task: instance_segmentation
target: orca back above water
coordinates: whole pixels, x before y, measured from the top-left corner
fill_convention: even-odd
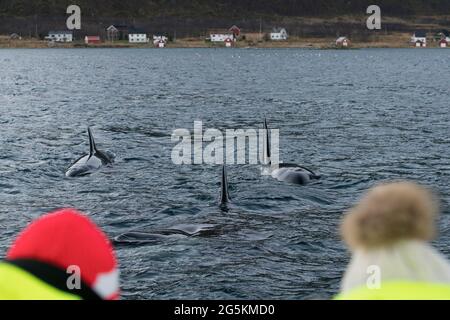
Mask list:
[[[215,225],[207,224],[182,224],[167,229],[163,229],[132,231],[121,234],[113,239],[114,244],[136,244],[140,245],[149,244],[157,244],[171,239],[175,239],[198,236],[208,236],[218,232],[215,228]]]
[[[119,235],[114,238],[113,242],[118,245],[122,244],[125,245],[142,245],[157,244],[166,241],[187,237],[204,236],[208,236],[220,233],[220,229],[216,225],[208,224],[181,224],[165,229],[144,230],[146,229],[130,231]],[[225,165],[223,165],[221,172],[221,183],[219,201],[219,206],[222,211],[227,211],[230,203],[227,174]]]
[[[303,166],[297,164],[287,163],[271,164],[271,153],[269,137],[269,132],[266,119],[264,119],[264,126],[265,132],[263,170],[268,171],[271,176],[279,181],[291,183],[293,184],[304,185],[308,184],[312,180],[316,180],[320,179],[320,175],[318,175],[311,170]]]
[[[71,165],[67,170],[65,174],[68,177],[73,177],[86,175],[92,173],[100,168],[105,165],[112,164],[114,160],[112,155],[97,149],[93,135],[90,127],[88,127],[89,144],[90,148],[89,153],[82,156]]]

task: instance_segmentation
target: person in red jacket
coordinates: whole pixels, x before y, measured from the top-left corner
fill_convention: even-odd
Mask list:
[[[58,300],[75,299],[94,299],[111,300],[119,298],[119,272],[115,255],[112,245],[103,232],[88,218],[74,209],[64,209],[42,216],[30,224],[17,238],[7,253],[6,260],[0,263],[0,299],[54,299]]]

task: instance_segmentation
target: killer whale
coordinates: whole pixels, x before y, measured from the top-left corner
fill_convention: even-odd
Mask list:
[[[228,188],[228,181],[226,167],[224,164],[222,167],[221,187],[220,193],[219,204],[222,207],[226,207],[230,202],[230,198]]]
[[[66,171],[65,175],[68,177],[74,177],[86,175],[92,173],[100,168],[105,165],[112,164],[114,160],[112,155],[106,152],[97,149],[92,131],[90,127],[88,127],[89,146],[90,146],[89,154],[85,154],[75,161]]]
[[[264,145],[264,161],[262,170],[266,172],[279,181],[291,183],[293,184],[304,185],[308,184],[311,181],[320,179],[320,175],[318,175],[311,170],[303,166],[296,164],[291,163],[287,163],[271,164],[271,153],[269,137],[269,132],[267,124],[267,120],[265,117],[263,126],[265,130]]]
[[[144,229],[130,231],[119,235],[113,238],[113,243],[116,245],[142,245],[157,244],[166,241],[182,238],[200,236],[208,236],[220,233],[220,228],[212,224],[183,224],[163,229],[153,229],[148,230]],[[218,202],[220,210],[228,210],[228,205],[230,204],[230,200],[226,167],[223,164],[221,172],[220,192]]]
[[[209,224],[182,224],[165,229],[143,230],[130,231],[119,235],[112,239],[115,245],[139,245],[156,244],[173,239],[175,239],[198,236],[208,236],[216,233],[215,225]]]

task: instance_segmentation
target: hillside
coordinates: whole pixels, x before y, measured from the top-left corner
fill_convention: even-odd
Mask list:
[[[129,0],[125,1],[115,0],[98,0],[94,1],[82,0],[0,0],[0,34],[19,33],[24,36],[42,37],[51,29],[60,29],[65,27],[66,11],[67,6],[74,3],[78,4],[82,10],[82,33],[103,34],[106,27],[110,24],[117,23],[131,25],[154,32],[180,37],[202,37],[209,28],[228,27],[235,23],[247,31],[269,30],[275,26],[283,26],[289,29],[290,34],[296,36],[322,36],[342,33],[366,36],[365,19],[367,6],[374,3],[372,0],[232,0]],[[381,7],[384,20],[384,31],[408,32],[417,27],[432,28],[450,27],[450,0],[377,0],[376,3]]]
[[[218,17],[249,18],[262,15],[267,16],[332,16],[346,14],[358,14],[365,11],[368,5],[375,3],[370,0],[251,0],[244,1],[236,0],[184,0],[98,0],[94,1],[82,0],[75,1],[71,0],[1,0],[0,5],[0,15],[25,17],[34,15],[57,16],[64,12],[69,4],[78,4],[86,15],[101,17],[150,17],[167,16],[190,17]],[[382,8],[383,14],[399,16],[410,15],[441,15],[450,13],[450,0],[379,0],[375,2]]]

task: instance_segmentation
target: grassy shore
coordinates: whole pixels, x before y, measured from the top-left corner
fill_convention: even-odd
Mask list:
[[[0,36],[0,48],[155,48],[151,43],[141,44],[131,44],[126,41],[106,42],[86,45],[81,41],[75,41],[71,43],[55,43],[51,44],[47,41],[35,39],[10,40],[8,36]],[[234,46],[238,48],[299,48],[330,49],[335,48],[335,38],[291,37],[288,41],[281,41],[247,40],[237,41]],[[369,39],[352,41],[351,48],[411,48],[409,41],[411,35],[407,33],[391,33],[389,34],[380,34]],[[177,39],[168,43],[166,48],[217,48],[224,47],[224,44],[213,43],[197,38],[186,38],[184,39]],[[429,41],[428,48],[438,47],[438,42]]]

